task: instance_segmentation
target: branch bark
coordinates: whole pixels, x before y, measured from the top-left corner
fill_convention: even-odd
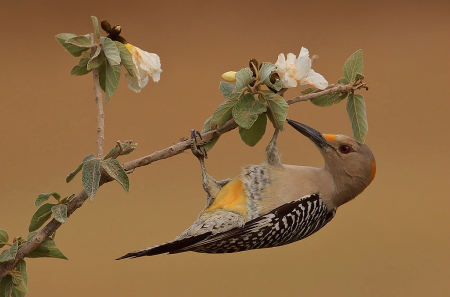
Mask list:
[[[16,265],[42,243],[46,238],[54,233],[62,224],[53,219],[32,238],[23,245],[18,251],[15,259],[3,263],[0,267],[0,278],[10,273]],[[132,170],[136,168],[148,165],[156,161],[165,159],[180,154],[190,148],[190,139],[187,139],[164,149],[143,157],[127,162],[122,165],[125,171]],[[336,86],[331,85],[326,89],[322,91],[301,96],[298,96],[287,101],[288,105],[303,101],[308,101],[326,94],[348,92],[354,88],[352,84],[344,86],[340,85]],[[198,141],[199,146],[205,144],[213,139],[238,127],[235,121],[231,119],[218,129],[202,134],[202,140]],[[86,192],[83,190],[68,203],[67,212],[68,218],[77,209],[81,207],[88,197]],[[100,181],[100,186],[113,180],[109,177],[103,174]],[[98,121],[98,127],[103,128],[101,136],[103,137],[104,122]],[[103,139],[98,138],[98,144],[101,143],[101,151],[103,151]],[[99,109],[99,115],[103,113],[103,108]],[[101,92],[99,97],[96,90],[97,98],[102,99]],[[95,74],[94,72],[94,84],[96,83]],[[100,144],[97,148],[100,150]]]
[[[104,129],[105,131],[104,119],[105,117],[103,109],[103,101],[100,83],[99,80],[99,75],[98,68],[94,68],[92,71],[93,75],[94,85],[94,90],[96,95],[95,100],[97,107],[97,158],[103,158],[104,140]],[[91,56],[93,56],[95,52],[96,47],[91,49]],[[93,40],[93,35],[91,39]]]

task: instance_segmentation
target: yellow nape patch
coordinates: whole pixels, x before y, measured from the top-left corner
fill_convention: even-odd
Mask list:
[[[337,136],[333,134],[324,134],[322,135],[329,143],[330,141],[330,143],[334,141]]]
[[[236,212],[242,214],[243,216],[247,216],[247,204],[245,191],[244,191],[241,180],[238,177],[226,184],[221,190],[209,208],[204,211],[204,213],[213,211],[218,210],[223,210]]]
[[[375,179],[376,171],[376,163],[374,160],[371,164],[371,174],[370,172],[371,181],[373,181],[374,177]]]

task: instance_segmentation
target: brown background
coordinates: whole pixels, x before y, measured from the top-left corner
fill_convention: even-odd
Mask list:
[[[221,72],[244,68],[250,58],[274,62],[280,52],[298,54],[302,45],[321,57],[312,67],[332,83],[341,77],[342,64],[356,49],[363,48],[366,80],[371,90],[364,93],[370,129],[366,142],[377,157],[378,175],[370,187],[355,200],[340,209],[334,221],[320,232],[303,241],[283,247],[226,255],[207,255],[193,253],[118,261],[112,260],[128,252],[171,240],[193,222],[205,201],[198,162],[191,154],[186,153],[137,170],[131,176],[131,191],[127,196],[117,183],[101,187],[93,203],[88,202],[57,232],[56,243],[71,260],[28,259],[29,289],[32,296],[396,296],[450,296],[449,176],[449,98],[450,6],[447,1],[354,1],[350,2],[328,1],[76,1],[7,1],[1,8],[2,47],[0,124],[2,169],[0,173],[1,204],[0,227],[14,236],[26,236],[30,218],[36,209],[32,204],[38,193],[56,191],[64,195],[80,192],[80,177],[67,185],[64,178],[87,154],[95,152],[96,109],[91,76],[70,77],[70,68],[77,63],[54,39],[55,34],[63,32],[82,34],[92,32],[90,14],[122,25],[124,36],[132,43],[161,57],[163,72],[159,84],[150,83],[139,95],[129,91],[123,79],[117,93],[106,106],[106,147],[110,148],[118,140],[132,139],[139,143],[138,151],[120,161],[130,160],[166,147],[189,135],[190,128],[201,129],[204,121],[223,100],[218,89]],[[273,129],[253,148],[245,147],[236,131],[224,135],[210,154],[207,166],[214,177],[221,179],[237,175],[242,165],[262,162],[265,148]],[[352,134],[344,103],[327,109],[304,102],[291,106],[289,117],[312,126],[325,133]],[[323,162],[313,145],[293,129],[287,128],[280,137],[279,148],[285,163],[318,166]],[[287,100],[301,93],[298,87],[285,93]]]

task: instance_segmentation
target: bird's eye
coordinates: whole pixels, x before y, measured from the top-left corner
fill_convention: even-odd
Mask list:
[[[343,145],[339,147],[340,152],[344,154],[349,154],[347,153],[351,152],[351,147],[347,145]]]

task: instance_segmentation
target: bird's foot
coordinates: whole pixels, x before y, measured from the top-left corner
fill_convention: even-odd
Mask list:
[[[208,158],[206,150],[202,147],[197,144],[197,135],[202,141],[201,133],[197,130],[191,129],[191,150],[194,156],[195,156],[199,159],[201,159]]]

